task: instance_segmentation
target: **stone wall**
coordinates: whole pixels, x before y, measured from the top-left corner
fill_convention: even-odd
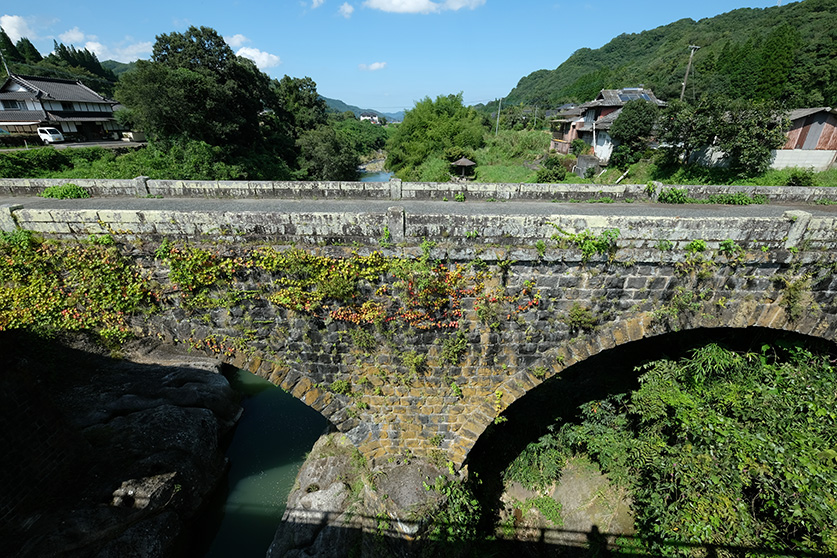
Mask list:
[[[452,319],[453,326],[421,331],[396,322],[383,322],[379,328],[332,320],[327,312],[292,311],[267,301],[276,279],[272,274],[242,276],[234,288],[259,295],[245,297],[235,307],[193,309],[181,304],[178,296],[167,297],[160,313],[135,319],[138,333],[201,350],[269,379],[322,413],[369,457],[378,460],[406,453],[462,464],[479,436],[511,404],[570,365],[614,346],[680,329],[755,326],[796,331],[834,341],[837,243],[835,219],[794,210],[773,218],[714,218],[565,215],[486,215],[412,214],[397,206],[380,213],[311,213],[135,211],[76,209],[40,209],[10,206],[0,209],[0,223],[60,238],[85,238],[90,234],[112,234],[164,286],[169,272],[153,255],[162,238],[205,244],[222,257],[243,259],[258,244],[294,246],[336,258],[381,251],[387,256],[411,259],[424,254],[449,266],[462,265],[485,293],[497,292],[503,300],[492,306],[492,316],[479,311],[474,296],[462,300],[462,315]],[[599,235],[610,228],[620,231],[612,250],[586,254],[570,235]],[[428,366],[418,374],[405,362],[405,351],[426,356]],[[452,363],[445,355],[445,347],[462,337],[462,357]],[[589,314],[592,326],[573,325],[570,315],[575,307]],[[379,287],[398,293],[397,282],[391,277],[388,284],[365,287],[371,300]],[[350,393],[336,393],[328,387],[339,380],[350,387]],[[357,344],[358,330],[373,337],[371,347]],[[692,241],[702,241],[706,251],[686,250]],[[382,242],[385,229],[391,233],[390,242]]]
[[[11,232],[18,228],[61,238],[85,238],[90,235],[111,234],[127,238],[158,239],[162,237],[201,240],[215,239],[235,243],[266,241],[277,243],[304,243],[316,245],[342,244],[379,245],[388,231],[390,243],[416,245],[426,239],[456,245],[458,249],[472,252],[478,247],[490,251],[493,245],[531,247],[539,241],[548,241],[558,234],[587,232],[600,233],[607,229],[619,229],[619,247],[654,248],[662,240],[672,242],[672,248],[684,248],[691,240],[702,239],[713,249],[726,239],[760,248],[799,247],[828,250],[837,247],[837,240],[834,236],[835,218],[816,217],[805,211],[789,211],[779,218],[726,217],[718,218],[603,216],[554,214],[543,216],[516,214],[478,215],[412,214],[397,206],[381,213],[313,212],[290,213],[154,210],[54,209],[27,208],[17,205],[0,205],[0,230]]]
[[[837,282],[830,272],[836,266],[834,252],[801,252],[772,248],[728,255],[713,249],[697,257],[679,250],[620,248],[612,255],[598,255],[586,261],[578,249],[551,246],[542,254],[530,247],[472,248],[437,246],[430,255],[450,265],[466,265],[479,259],[487,292],[498,290],[511,298],[494,305],[489,316],[478,311],[475,298],[466,298],[455,327],[418,330],[396,322],[384,322],[378,327],[331,320],[327,312],[289,311],[256,297],[235,307],[206,310],[171,309],[135,324],[137,328],[171,343],[197,347],[270,380],[323,414],[373,462],[382,463],[395,456],[412,455],[462,465],[479,436],[512,404],[571,365],[618,345],[680,330],[727,327],[761,327],[798,332],[834,341],[837,325],[833,303]],[[407,361],[407,352],[425,356],[426,367],[417,372]],[[570,316],[575,306],[590,316],[591,324],[575,324]],[[445,348],[462,338],[462,354],[451,362]],[[242,290],[252,290],[273,281],[265,276],[241,285]],[[226,246],[227,257],[242,257],[243,248]],[[348,256],[350,250],[332,247],[319,252]],[[373,340],[364,345],[355,336],[360,329]],[[330,387],[339,381],[350,389],[336,392]],[[689,229],[680,229],[684,243]],[[399,255],[412,253],[405,247]]]
[[[0,178],[0,196],[31,196],[39,194],[48,187],[70,183],[83,187],[94,197],[127,196],[131,197],[196,198],[211,198],[356,199],[405,200],[444,199],[453,200],[460,193],[467,199],[492,200],[506,200],[579,201],[607,197],[617,200],[648,200],[646,185],[627,184],[617,185],[574,184],[486,183],[469,182],[459,183],[403,182],[396,179],[389,182],[337,182],[154,180],[144,176],[128,180],[110,179],[34,179]],[[687,188],[691,197],[702,198],[712,194],[726,193],[763,194],[772,202],[807,202],[823,199],[837,201],[837,195],[832,188],[824,188],[729,186],[675,186],[665,188]]]

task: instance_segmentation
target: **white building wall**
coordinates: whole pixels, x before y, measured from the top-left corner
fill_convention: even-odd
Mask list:
[[[792,150],[778,150],[774,151],[774,158],[770,168],[776,169],[780,169],[792,167],[805,168],[810,168],[817,172],[825,171],[833,164],[837,158],[837,151],[833,150],[822,150],[794,149]]]

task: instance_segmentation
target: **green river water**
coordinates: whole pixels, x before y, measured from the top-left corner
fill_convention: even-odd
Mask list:
[[[215,503],[200,527],[198,546],[205,545],[205,552],[198,551],[197,555],[214,558],[256,558],[264,558],[285,509],[286,500],[302,463],[315,442],[327,427],[327,421],[318,413],[276,386],[248,372],[240,370],[228,377],[232,386],[242,397],[243,414],[236,428],[226,454],[230,461],[226,490],[222,487]]]

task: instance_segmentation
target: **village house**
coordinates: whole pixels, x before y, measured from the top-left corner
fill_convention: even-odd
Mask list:
[[[651,90],[640,88],[631,88],[602,90],[594,100],[561,112],[552,122],[552,137],[551,148],[558,153],[567,154],[573,140],[580,139],[593,146],[594,154],[602,164],[607,164],[615,146],[609,134],[609,129],[621,113],[622,107],[630,101],[641,99],[651,102],[662,108],[666,103],[657,99]]]
[[[0,128],[10,133],[35,133],[38,127],[48,126],[57,128],[66,136],[82,139],[100,139],[108,136],[112,136],[123,128],[116,122],[113,112],[115,101],[108,100],[78,81],[35,76],[12,75],[6,78],[0,87]]]
[[[368,121],[376,125],[380,123],[378,115],[374,113],[368,112],[364,112],[360,114],[360,121]]]
[[[830,107],[816,107],[792,110],[788,116],[791,122],[791,126],[787,134],[788,139],[784,146],[775,152],[775,156],[771,167],[777,169],[791,167],[810,168],[816,171],[824,171],[837,162],[837,109]]]

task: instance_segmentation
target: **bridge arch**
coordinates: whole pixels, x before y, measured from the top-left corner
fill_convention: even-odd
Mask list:
[[[499,498],[502,491],[502,474],[515,458],[531,443],[550,432],[549,426],[578,420],[579,409],[589,402],[603,399],[616,394],[628,393],[640,387],[639,379],[643,372],[636,369],[642,363],[663,358],[676,359],[689,356],[692,350],[710,343],[718,343],[735,351],[758,351],[764,344],[773,345],[780,340],[792,340],[816,344],[833,354],[837,354],[837,342],[833,335],[821,335],[826,326],[833,329],[835,322],[834,318],[825,320],[810,320],[821,324],[812,331],[796,322],[784,323],[785,327],[771,327],[767,325],[752,325],[748,327],[705,327],[700,320],[689,320],[695,327],[660,332],[602,350],[578,360],[555,375],[545,380],[518,398],[503,411],[502,415],[506,420],[498,424],[490,424],[475,443],[465,462],[469,471],[477,474],[485,486],[482,490],[485,503]]]
[[[526,383],[517,378],[510,378],[498,385],[497,392],[502,393],[502,405],[495,408],[495,418],[483,422],[482,428],[470,447],[475,446],[480,438],[493,423],[505,421],[507,412],[512,406],[524,403],[527,397],[545,383],[561,375],[564,370],[610,350],[637,342],[678,333],[686,335],[690,332],[704,332],[753,328],[789,333],[834,343],[837,338],[837,316],[829,313],[813,312],[797,317],[789,314],[787,306],[776,302],[767,304],[752,300],[726,302],[719,315],[702,312],[688,312],[661,320],[659,313],[646,312],[605,324],[593,333],[576,337],[556,349],[556,361],[551,369],[541,378],[529,373]]]

